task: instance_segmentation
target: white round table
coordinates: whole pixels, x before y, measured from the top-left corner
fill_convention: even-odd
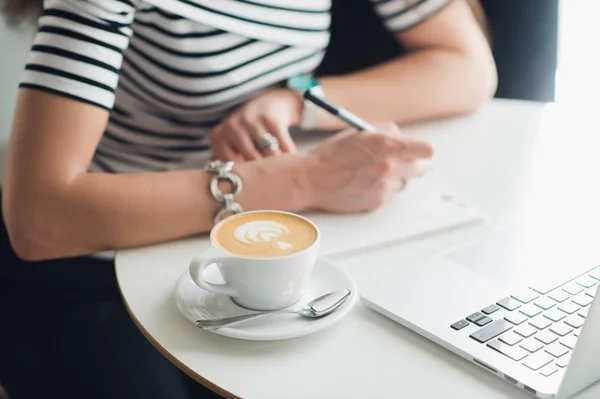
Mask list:
[[[266,342],[236,340],[200,330],[181,315],[173,299],[173,289],[178,279],[187,268],[189,260],[207,246],[206,236],[148,247],[121,251],[116,254],[116,269],[122,294],[132,317],[143,333],[163,355],[196,380],[224,396],[262,399],[277,398],[423,398],[454,397],[479,399],[526,398],[530,396],[405,328],[372,311],[359,302],[346,318],[326,330],[298,339]],[[387,268],[450,248],[498,224],[515,218],[538,202],[533,198],[546,190],[570,190],[588,185],[593,174],[588,163],[575,175],[570,168],[579,168],[577,162],[593,162],[600,138],[599,125],[579,112],[544,104],[502,100],[494,100],[473,115],[404,128],[407,133],[430,140],[436,150],[432,173],[465,196],[489,218],[485,224],[460,229],[351,256],[332,258],[354,278],[359,288],[373,281]],[[600,383],[577,396],[582,399],[600,398]],[[559,166],[566,158],[568,167]]]

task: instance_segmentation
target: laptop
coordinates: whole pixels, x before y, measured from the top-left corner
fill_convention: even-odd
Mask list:
[[[362,290],[361,297],[367,306],[444,347],[511,384],[541,398],[568,398],[600,379],[600,304],[595,296],[600,282],[600,250],[586,234],[574,234],[566,227],[560,235],[545,224],[533,225],[521,223],[501,227],[444,254],[434,255],[407,265],[395,265],[374,283]]]

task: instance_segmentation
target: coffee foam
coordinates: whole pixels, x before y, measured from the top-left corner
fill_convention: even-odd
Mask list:
[[[257,221],[252,221],[242,224],[234,230],[234,236],[240,243],[252,245],[256,247],[266,248],[275,245],[282,249],[293,249],[293,244],[285,241],[285,237],[291,233],[290,229],[283,224],[277,222],[266,220],[261,220]]]
[[[216,228],[212,236],[216,244],[225,250],[237,255],[253,257],[275,257],[288,255],[302,250],[309,247],[316,240],[317,232],[313,225],[302,218],[290,214],[274,212],[256,212],[234,216],[229,218]]]

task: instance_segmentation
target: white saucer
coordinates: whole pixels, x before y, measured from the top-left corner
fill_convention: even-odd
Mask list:
[[[306,303],[312,299],[329,292],[342,289],[349,289],[352,293],[343,305],[330,315],[319,319],[309,319],[293,314],[279,314],[255,320],[251,320],[237,325],[213,331],[214,333],[234,338],[250,340],[276,340],[292,338],[307,335],[331,326],[344,317],[352,308],[358,296],[357,287],[354,280],[329,260],[319,258],[316,263],[306,292],[300,299],[296,306]],[[175,301],[179,309],[186,318],[195,324],[196,320],[204,318],[214,318],[234,316],[252,312],[235,304],[228,296],[211,293],[195,286],[186,270],[179,280],[174,291]],[[222,283],[223,281],[216,267],[212,266],[205,271],[205,279],[215,283]]]

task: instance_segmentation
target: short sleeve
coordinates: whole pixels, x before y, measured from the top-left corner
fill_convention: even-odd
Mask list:
[[[399,32],[410,28],[422,22],[452,1],[453,0],[370,0],[373,4],[376,11],[382,18],[386,27],[393,32]]]
[[[44,12],[39,21],[39,26],[19,87],[39,89],[79,100],[111,110],[115,99],[115,93],[123,60],[123,52],[127,48],[132,33],[130,27],[135,16],[136,5],[139,0],[46,0],[44,4]]]

